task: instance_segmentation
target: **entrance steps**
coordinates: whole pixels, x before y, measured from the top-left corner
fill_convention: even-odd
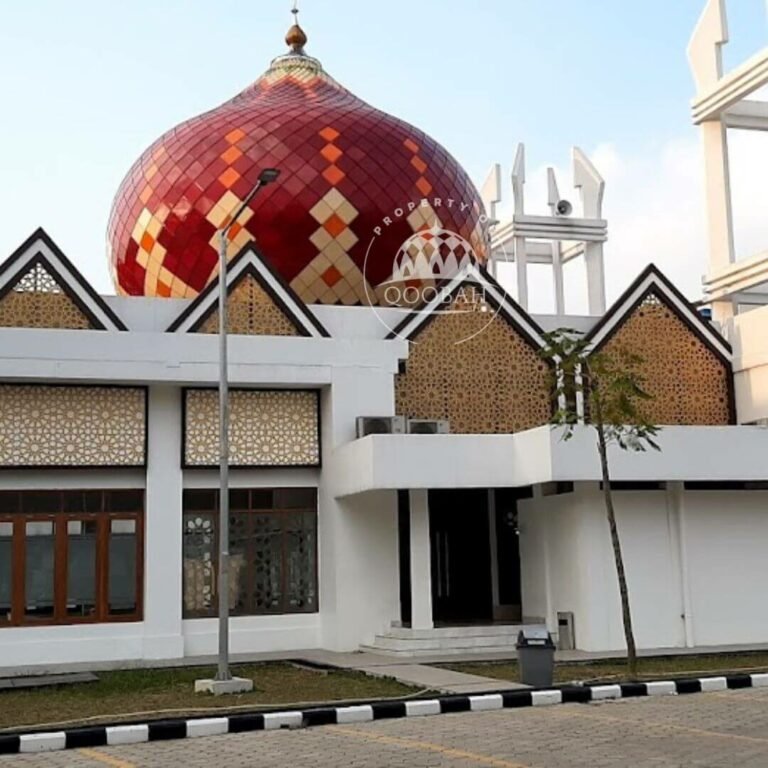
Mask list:
[[[361,650],[383,655],[407,658],[431,656],[441,656],[483,654],[505,654],[514,655],[518,633],[523,628],[523,624],[493,624],[495,625],[439,627],[432,629],[413,629],[405,627],[393,627],[385,633],[376,636],[370,645],[361,646]]]

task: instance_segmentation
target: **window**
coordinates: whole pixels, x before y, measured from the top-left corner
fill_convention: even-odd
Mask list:
[[[13,626],[137,620],[141,618],[143,491],[89,491],[42,491],[0,492],[0,623]]]
[[[13,522],[0,520],[0,624],[9,622],[11,615],[11,598],[12,555],[13,537]]]
[[[317,583],[317,501],[315,489],[292,488],[288,489],[233,489],[230,493],[230,612],[235,616],[313,612],[318,610]],[[184,492],[184,519],[183,610],[185,618],[215,617],[217,613],[218,525],[218,492],[189,490]]]

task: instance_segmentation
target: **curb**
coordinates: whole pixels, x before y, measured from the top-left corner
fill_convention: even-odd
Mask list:
[[[249,732],[368,722],[372,721],[463,712],[546,706],[569,703],[586,703],[627,698],[687,694],[736,689],[768,687],[768,674],[738,674],[727,676],[602,685],[566,686],[535,690],[516,690],[470,695],[448,695],[425,699],[382,701],[352,706],[320,707],[303,710],[235,714],[219,717],[161,720],[140,724],[82,727],[52,732],[10,733],[0,734],[0,754],[35,753],[80,748],[111,746]]]

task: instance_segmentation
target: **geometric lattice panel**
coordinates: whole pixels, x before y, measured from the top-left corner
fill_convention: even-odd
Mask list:
[[[227,309],[228,333],[244,335],[286,336],[297,336],[300,332],[283,310],[252,275],[246,274],[229,292]],[[195,330],[200,333],[215,334],[219,331],[219,313],[217,308]]]
[[[641,413],[652,423],[663,425],[726,425],[731,423],[730,393],[732,373],[729,366],[700,339],[657,293],[650,292],[601,347],[600,351],[609,356],[625,349],[643,360],[637,369],[643,378],[643,388],[653,399],[639,404]]]
[[[213,513],[202,513],[185,515],[183,528],[184,544],[184,561],[183,565],[184,587],[184,610],[189,613],[210,611],[215,608],[216,568],[215,556],[216,538],[216,523]]]
[[[536,350],[500,313],[494,316],[494,309],[461,312],[462,308],[479,307],[481,298],[465,286],[451,305],[452,312],[434,315],[430,322],[412,339],[405,372],[396,376],[396,413],[413,418],[450,420],[452,433],[471,434],[515,433],[548,423],[552,415],[549,369]]]
[[[230,415],[230,465],[235,466],[318,466],[320,461],[318,410],[318,394],[313,391],[294,391],[232,390],[229,395]],[[185,392],[185,436],[184,455],[185,465],[202,467],[219,465],[219,413],[218,390],[191,390]]]
[[[146,393],[144,389],[73,386],[1,385],[0,390],[0,466],[9,467],[55,466],[60,467],[86,467],[141,466],[145,465],[146,407]]]
[[[62,289],[41,263],[36,262],[0,300],[0,327],[72,329],[90,329],[95,327],[91,320]]]

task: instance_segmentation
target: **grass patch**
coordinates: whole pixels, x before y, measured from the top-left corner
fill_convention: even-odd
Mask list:
[[[639,679],[658,679],[662,677],[708,676],[742,671],[759,672],[768,671],[768,652],[656,657],[639,659]],[[563,662],[555,664],[554,679],[556,683],[583,682],[612,682],[627,679],[626,662],[614,659],[588,662]],[[499,662],[469,662],[441,664],[445,668],[461,672],[515,682],[519,681],[518,662],[511,660]]]
[[[215,697],[208,694],[195,694],[193,688],[195,679],[214,677],[214,667],[194,667],[116,671],[99,673],[99,682],[40,689],[0,691],[0,729],[47,724],[93,724],[135,719],[152,719],[202,714],[201,710],[231,709],[239,707],[256,709],[273,705],[406,696],[417,691],[390,678],[375,678],[358,672],[343,670],[316,671],[298,667],[286,662],[233,665],[233,675],[254,679],[255,691],[245,694]]]

